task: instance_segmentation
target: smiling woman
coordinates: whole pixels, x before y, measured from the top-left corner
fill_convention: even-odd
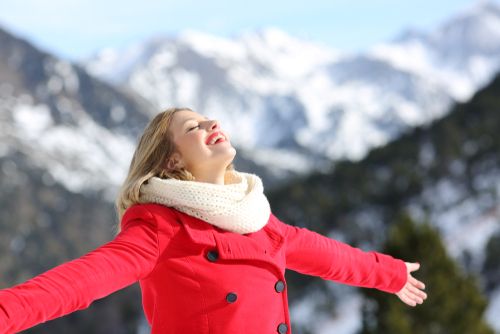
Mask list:
[[[227,167],[234,158],[236,151],[231,145],[228,135],[221,130],[218,122],[214,120],[210,120],[190,110],[182,110],[177,113],[172,122],[172,139],[177,149],[171,156],[167,163],[167,169],[172,170],[183,168],[190,171],[196,179],[201,182],[209,182],[219,184],[224,184],[224,174]],[[217,142],[212,142],[212,140],[217,140]]]
[[[187,108],[171,108],[157,115],[145,129],[132,159],[129,171],[116,203],[121,222],[119,232],[113,240],[77,259],[63,264],[12,288],[0,290],[0,333],[14,333],[44,322],[87,307],[93,302],[138,281],[141,287],[144,312],[154,334],[177,333],[225,334],[230,333],[291,333],[285,268],[354,286],[374,288],[397,295],[402,301],[411,306],[422,303],[426,297],[423,284],[410,274],[420,267],[378,252],[366,252],[309,230],[288,225],[273,215],[263,189],[262,181],[256,174],[237,172],[232,164],[236,151],[218,122],[207,118]]]

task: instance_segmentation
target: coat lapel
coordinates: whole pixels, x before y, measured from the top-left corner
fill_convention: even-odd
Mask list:
[[[197,218],[184,213],[177,210],[173,210],[180,224],[184,229],[192,241],[198,244],[215,247],[216,243],[214,235],[214,226],[211,225]]]
[[[276,264],[275,256],[282,246],[284,241],[283,234],[272,226],[272,215],[267,224],[260,230],[256,232],[243,235],[223,230],[197,218],[186,214],[177,210],[176,214],[179,220],[192,241],[198,244],[214,247],[217,249],[220,258],[230,260],[257,260],[269,262]]]

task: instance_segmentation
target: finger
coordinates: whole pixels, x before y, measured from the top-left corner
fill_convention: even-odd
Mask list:
[[[420,268],[420,264],[418,263],[412,263],[406,262],[408,272],[412,272],[418,270]]]
[[[397,293],[398,298],[403,302],[406,304],[408,304],[407,299],[407,298],[403,293],[399,292],[400,293]]]
[[[420,289],[425,289],[425,284],[422,282],[413,277],[414,276],[409,275],[408,282],[414,286],[418,287]]]
[[[400,299],[408,305],[413,307],[416,306],[416,302],[411,299],[406,293],[407,292],[402,292],[400,298]]]
[[[423,300],[427,298],[427,294],[423,291],[422,291],[415,287],[411,285],[408,285],[408,289],[409,291],[417,296]]]
[[[427,296],[427,293],[421,289],[414,285],[410,284],[409,285],[409,290],[413,292],[420,296],[425,297]]]
[[[420,297],[414,293],[410,291],[407,291],[406,295],[416,304],[422,304],[424,300]]]

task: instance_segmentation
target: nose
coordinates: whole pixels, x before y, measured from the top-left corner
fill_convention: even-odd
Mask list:
[[[220,128],[219,122],[216,120],[210,120],[209,123],[209,127],[208,125],[209,130],[211,130],[212,132],[212,130]]]

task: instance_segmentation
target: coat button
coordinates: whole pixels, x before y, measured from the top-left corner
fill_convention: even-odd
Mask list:
[[[276,292],[281,293],[285,288],[285,283],[283,281],[279,280],[275,285],[275,288]]]
[[[207,259],[212,262],[216,262],[218,259],[218,252],[213,250],[214,251],[209,251],[207,254]]]
[[[288,327],[285,323],[281,323],[280,325],[279,323],[278,329],[277,327],[278,333],[283,334],[287,333],[288,329]]]
[[[237,294],[232,292],[226,295],[226,301],[229,303],[234,303],[237,299]]]

